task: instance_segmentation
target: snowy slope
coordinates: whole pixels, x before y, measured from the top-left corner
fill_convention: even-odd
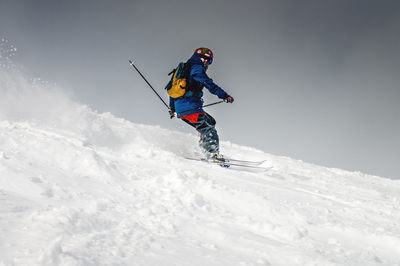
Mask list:
[[[73,102],[59,90],[30,82],[20,74],[1,73],[0,128],[0,265],[258,265],[400,265],[400,182],[360,173],[326,168],[283,157],[274,156],[255,149],[223,141],[221,149],[225,154],[244,159],[267,160],[263,165],[274,167],[267,172],[256,173],[222,168],[200,162],[184,160],[184,156],[192,156],[197,147],[198,136],[169,131],[156,126],[134,124],[107,113],[99,114],[86,107]]]

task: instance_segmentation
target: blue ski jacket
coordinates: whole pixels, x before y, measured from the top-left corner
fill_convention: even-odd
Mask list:
[[[170,97],[170,108],[176,111],[178,118],[182,116],[191,114],[195,113],[204,112],[202,108],[203,104],[202,95],[203,97],[203,88],[205,87],[213,94],[217,96],[221,99],[225,99],[228,95],[226,92],[213,82],[213,80],[207,76],[206,72],[206,68],[198,56],[195,54],[186,62],[191,65],[190,73],[187,82],[186,92],[183,96],[178,98],[174,98]]]

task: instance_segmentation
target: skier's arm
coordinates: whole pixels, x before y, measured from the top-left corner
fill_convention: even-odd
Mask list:
[[[175,116],[175,99],[171,97],[169,97],[170,99],[169,106],[169,110],[170,118],[176,117]]]
[[[170,98],[169,105],[169,106],[171,110],[175,110],[175,102],[174,98],[170,97],[168,98]]]
[[[221,99],[225,99],[228,95],[226,92],[213,82],[213,80],[207,76],[203,67],[199,65],[193,65],[190,75],[194,78],[193,79],[203,84],[210,92],[211,93],[217,96]]]

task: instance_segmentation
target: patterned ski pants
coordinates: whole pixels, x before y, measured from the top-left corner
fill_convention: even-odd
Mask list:
[[[200,133],[200,137],[199,144],[203,152],[207,155],[210,153],[219,153],[219,138],[217,132],[215,128],[216,122],[214,118],[210,115],[206,113],[198,113],[194,114],[188,115],[180,117],[182,120],[190,125],[196,129]]]

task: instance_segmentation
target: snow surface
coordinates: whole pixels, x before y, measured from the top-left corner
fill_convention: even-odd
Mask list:
[[[156,126],[135,124],[107,113],[99,114],[88,107],[74,102],[58,88],[26,79],[22,74],[1,71],[0,79],[0,265],[240,265],[400,265],[400,181],[323,167],[284,157],[273,156],[256,149],[222,141],[221,149],[224,154],[247,160],[267,160],[262,166],[273,166],[268,172],[253,172],[227,169],[201,162],[185,160],[184,156],[194,156],[198,139],[196,135],[170,131]]]

